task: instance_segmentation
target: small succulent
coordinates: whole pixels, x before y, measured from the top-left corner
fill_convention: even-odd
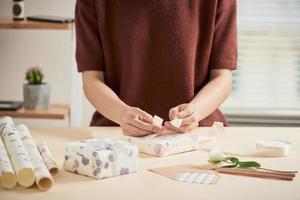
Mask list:
[[[26,76],[25,78],[28,82],[28,84],[42,84],[43,82],[42,83],[44,76],[44,75],[42,71],[39,67],[33,67],[29,68],[26,72]]]

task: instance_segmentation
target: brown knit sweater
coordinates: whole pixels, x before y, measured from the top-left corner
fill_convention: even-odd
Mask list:
[[[169,109],[180,104],[189,102],[209,80],[209,72],[213,69],[235,69],[237,57],[236,5],[236,0],[77,0],[76,11],[76,35],[77,39],[76,56],[79,72],[90,70],[96,70],[105,72],[105,82],[127,105],[139,107],[152,115],[156,114],[167,121]],[[219,121],[227,123],[221,111],[217,110],[199,123],[203,126],[211,126],[214,121]],[[96,111],[90,124],[94,126],[116,125],[104,117]]]

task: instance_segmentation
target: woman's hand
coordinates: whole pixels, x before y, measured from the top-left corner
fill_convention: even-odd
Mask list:
[[[122,113],[120,125],[124,134],[130,136],[143,136],[148,135],[152,133],[156,133],[161,134],[163,133],[163,129],[162,127],[158,127],[152,124],[153,118],[151,115],[144,111],[138,108],[134,107],[129,107]]]
[[[174,127],[169,121],[167,122],[165,122],[165,127],[170,130],[183,133],[184,132],[188,132],[197,127],[200,120],[200,115],[199,110],[198,110],[196,105],[192,103],[186,103],[177,106],[171,109],[170,108],[169,115],[170,120],[177,118],[182,120],[181,126],[178,128]]]

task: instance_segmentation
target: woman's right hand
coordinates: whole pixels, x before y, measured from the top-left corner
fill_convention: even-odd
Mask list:
[[[130,136],[145,136],[150,134],[153,133],[163,134],[163,127],[159,127],[152,124],[153,118],[151,115],[144,111],[139,108],[133,107],[128,107],[121,115],[120,125],[124,134]]]

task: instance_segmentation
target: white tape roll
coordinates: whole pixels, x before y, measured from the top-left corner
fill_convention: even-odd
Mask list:
[[[290,149],[291,143],[287,141],[279,140],[258,140],[256,143],[256,147],[257,149],[266,150],[262,153],[266,156],[274,156],[278,157],[283,156],[288,156],[290,152]]]

